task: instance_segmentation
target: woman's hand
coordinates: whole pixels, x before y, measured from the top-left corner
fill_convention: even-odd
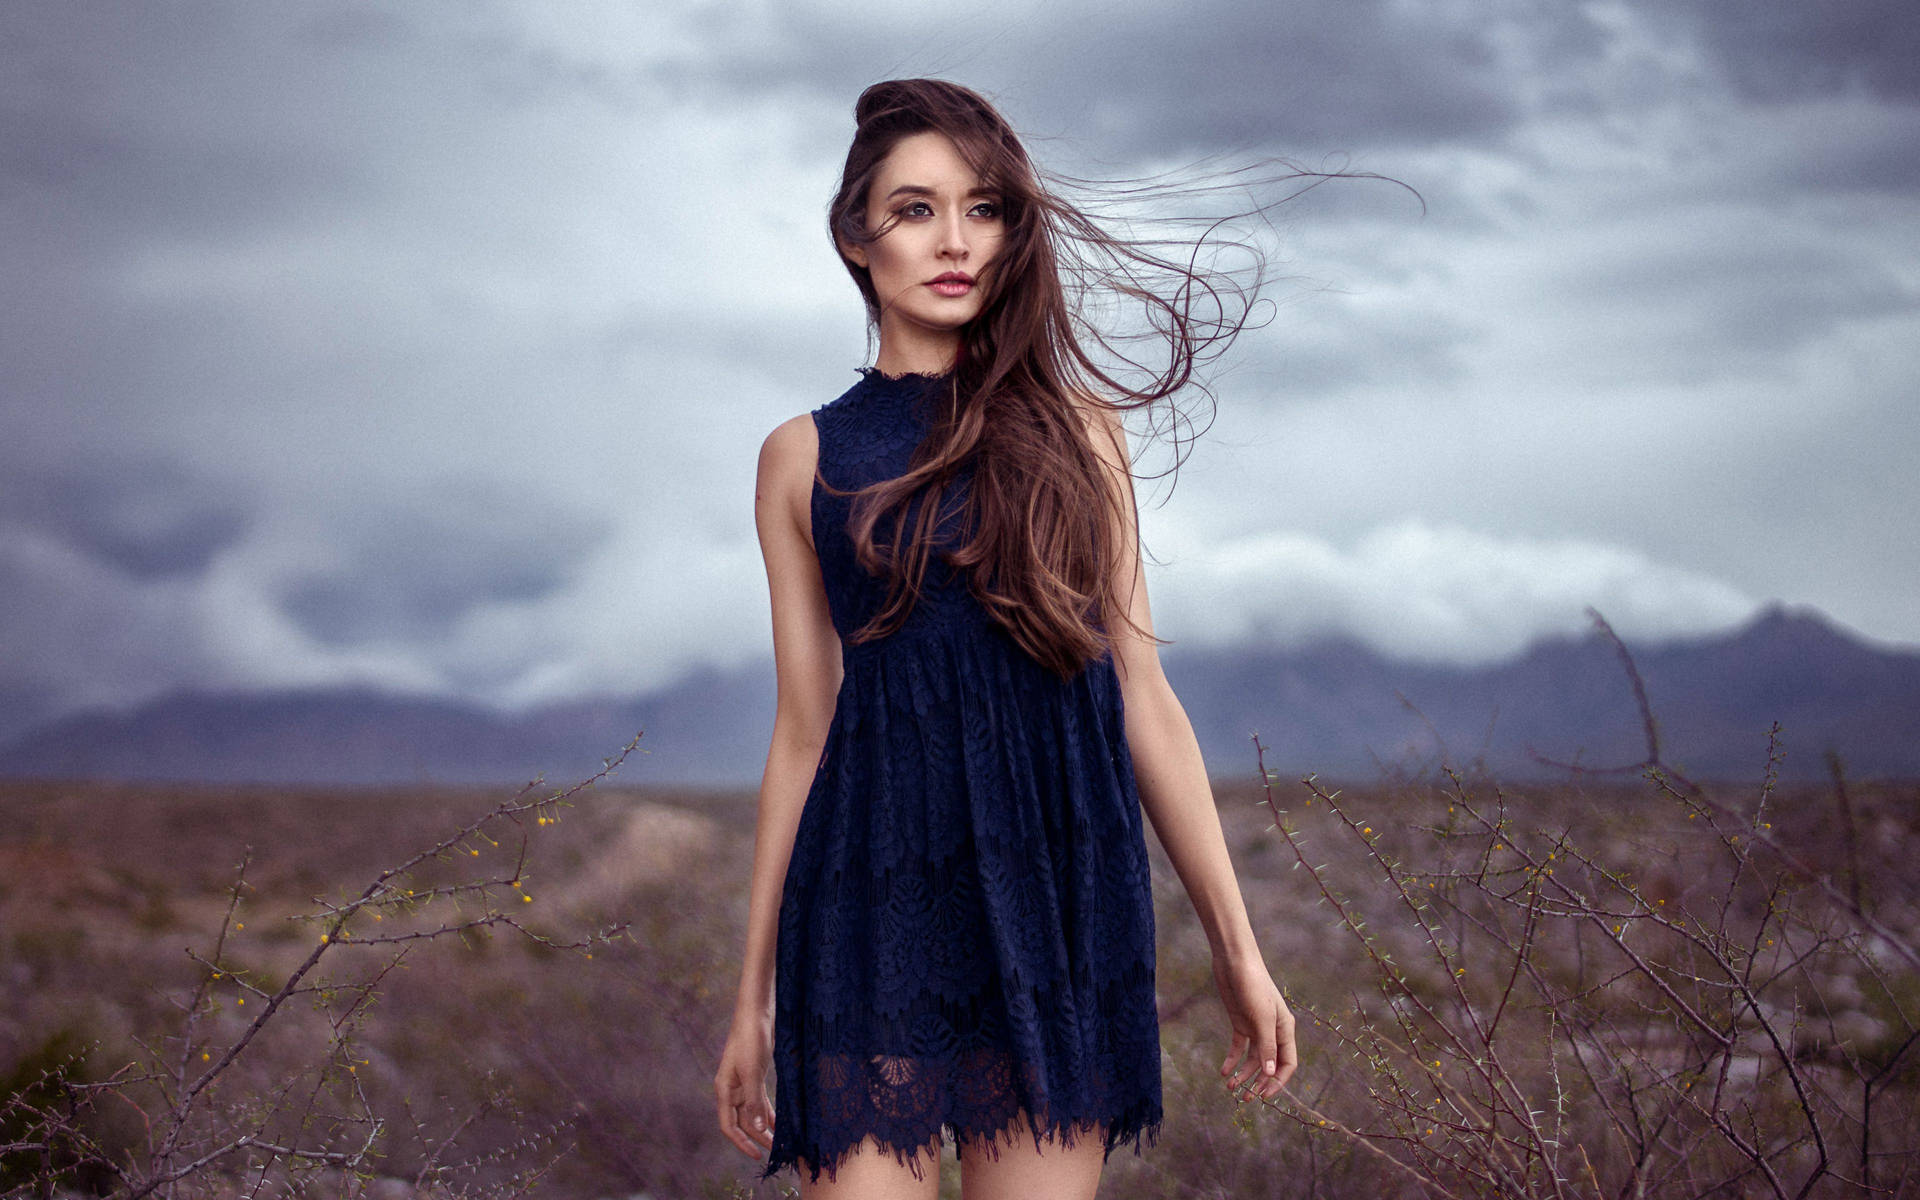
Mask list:
[[[1242,1101],[1254,1096],[1269,1100],[1285,1085],[1299,1064],[1292,1015],[1267,970],[1256,954],[1232,960],[1218,953],[1213,960],[1214,977],[1231,1027],[1230,1049],[1219,1072],[1224,1076],[1232,1075],[1227,1085],[1230,1092],[1246,1087],[1239,1097]],[[1261,1080],[1247,1087],[1257,1074]]]
[[[745,1154],[758,1159],[772,1145],[774,1114],[766,1089],[772,1050],[772,1017],[769,1013],[736,1013],[715,1078],[718,1121],[722,1133]]]

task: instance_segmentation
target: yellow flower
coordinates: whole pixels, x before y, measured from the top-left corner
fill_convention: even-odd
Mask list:
[[[245,929],[244,923],[236,923],[236,929],[243,930]]]
[[[236,1003],[239,1005],[243,1005],[246,1003],[246,999],[244,996],[236,997]]]
[[[479,851],[476,847],[469,850],[471,856],[479,856]]]
[[[523,894],[521,898],[524,902],[530,903],[533,898],[529,895]]]
[[[324,932],[320,935],[320,939],[323,944],[330,942],[330,936]]]
[[[210,1061],[210,1053],[205,1051],[204,1050],[201,1057],[203,1061]]]

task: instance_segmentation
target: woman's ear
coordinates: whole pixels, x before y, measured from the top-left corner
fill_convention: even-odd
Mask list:
[[[844,239],[836,238],[836,245],[843,257],[857,266],[864,269],[868,267],[868,262],[866,250],[864,246],[848,244]]]

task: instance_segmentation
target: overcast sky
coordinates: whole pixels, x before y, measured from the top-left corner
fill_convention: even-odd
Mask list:
[[[510,705],[662,685],[702,661],[731,666],[772,652],[765,581],[751,518],[755,455],[771,428],[844,392],[868,358],[860,299],[832,252],[822,219],[865,84],[908,74],[951,77],[995,98],[1045,167],[1105,178],[1269,157],[1390,174],[1421,191],[1340,181],[1276,213],[1271,319],[1218,364],[1215,417],[1176,476],[1141,488],[1156,627],[1178,645],[1349,634],[1398,656],[1485,662],[1582,626],[1591,603],[1631,637],[1725,630],[1771,600],[1813,605],[1871,640],[1920,643],[1920,470],[1920,20],[1909,0],[1640,0],[1631,3],[1294,1],[974,3],[103,3],[27,0],[0,6],[0,736],[73,706],[138,702],[169,689],[364,683]]]

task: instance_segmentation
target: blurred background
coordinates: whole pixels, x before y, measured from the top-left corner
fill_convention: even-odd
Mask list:
[[[946,76],[989,94],[1052,172],[1102,180],[1290,163],[1396,178],[1327,182],[1246,228],[1275,270],[1261,321],[1217,364],[1180,451],[1137,430],[1148,584],[1164,662],[1200,738],[1253,927],[1301,1022],[1303,1063],[1284,1104],[1235,1105],[1216,1074],[1226,1041],[1203,930],[1152,840],[1166,1124],[1157,1147],[1112,1158],[1103,1195],[1135,1197],[1398,1195],[1411,1168],[1448,1195],[1506,1197],[1738,1191],[1762,1175],[1812,1196],[1901,1189],[1920,1143],[1913,846],[1920,817],[1920,542],[1920,17],[1902,0],[1501,0],[979,4],[214,0],[0,4],[0,992],[0,1188],[99,1195],[200,1162],[199,1192],[425,1197],[430,1176],[520,1196],[526,1170],[579,1200],[782,1195],[716,1133],[711,1082],[738,983],[757,795],[775,708],[768,596],[752,515],[756,455],[773,428],[846,392],[870,357],[861,305],[823,227],[861,89],[891,76]],[[1629,676],[1590,608],[1625,639],[1658,717],[1662,760],[1705,788],[1637,778],[1648,749]],[[568,788],[643,734],[606,788],[499,800],[537,774]],[[1218,205],[1275,203],[1292,190],[1276,182]],[[100,1083],[82,1110],[54,1076]]]
[[[1551,755],[1637,756],[1631,695],[1584,613],[1592,605],[1638,650],[1683,762],[1707,772],[1757,773],[1770,720],[1782,720],[1793,770],[1836,748],[1866,770],[1920,775],[1920,542],[1908,530],[1920,493],[1920,19],[1894,0],[1808,5],[1698,1],[1409,5],[1350,0],[1157,4],[194,3],[25,3],[0,9],[0,328],[0,775],[250,780],[490,780],[581,769],[648,730],[628,781],[757,781],[773,716],[770,616],[751,510],[757,449],[773,427],[846,391],[869,356],[860,302],[823,229],[860,89],[885,77],[941,75],[988,93],[1053,171],[1106,179],[1283,157],[1310,169],[1376,171],[1415,187],[1338,180],[1285,203],[1258,235],[1274,257],[1273,308],[1211,377],[1218,407],[1177,474],[1141,484],[1149,585],[1164,657],[1218,773],[1251,774],[1256,730],[1285,768],[1336,770],[1481,753],[1515,771]],[[1170,450],[1135,439],[1143,470],[1164,471]]]

